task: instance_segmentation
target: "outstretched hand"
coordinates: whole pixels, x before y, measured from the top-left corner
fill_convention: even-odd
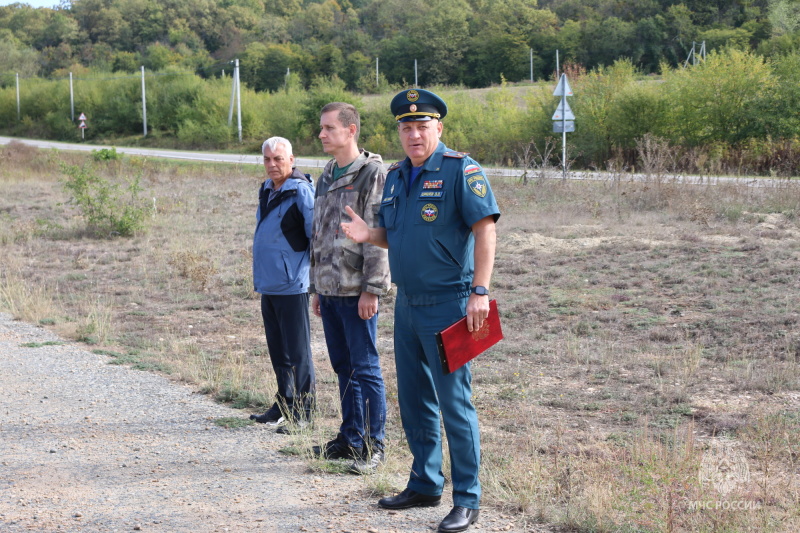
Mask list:
[[[347,237],[357,243],[361,243],[368,242],[370,237],[369,227],[363,219],[356,214],[350,206],[345,206],[345,211],[351,219],[351,222],[342,222],[341,225],[342,229]]]

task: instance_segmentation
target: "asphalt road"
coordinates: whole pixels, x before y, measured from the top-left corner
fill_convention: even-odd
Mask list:
[[[257,154],[225,154],[209,152],[181,151],[157,149],[121,147],[115,146],[116,151],[120,153],[145,157],[154,157],[171,159],[240,164],[262,164],[262,158]],[[110,149],[112,146],[106,146],[78,143],[68,143],[7,137],[0,137],[0,144],[7,144],[14,140],[32,146],[43,149],[52,149],[72,151],[84,151],[89,152],[102,149]],[[298,166],[313,168],[323,168],[328,159],[295,158]]]
[[[186,151],[121,147],[115,146],[116,151],[123,154],[172,159],[241,164],[263,164],[259,154],[225,154],[210,152]],[[663,175],[658,178],[663,182],[675,182],[688,185],[700,185],[732,183],[741,184],[753,187],[769,187],[786,183],[787,179],[781,179],[728,176],[700,176],[677,174],[679,175]],[[111,148],[106,146],[77,143],[67,143],[0,136],[0,145],[8,144],[13,140],[44,149],[52,149],[76,151],[88,151]],[[566,179],[577,180],[610,181],[616,178],[609,172],[575,171],[570,170],[566,174]],[[496,177],[520,178],[524,172],[518,169],[484,167],[485,174]],[[561,170],[553,167],[544,171],[536,170],[528,170],[529,179],[543,178],[558,179],[565,177]],[[329,158],[324,157],[319,159],[309,158],[296,158],[297,166],[309,168],[323,168]],[[652,181],[654,177],[638,173],[622,173],[617,177],[623,181]]]

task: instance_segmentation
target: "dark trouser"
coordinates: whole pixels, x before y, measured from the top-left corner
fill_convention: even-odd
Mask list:
[[[453,498],[453,505],[479,509],[481,489],[478,477],[480,462],[480,440],[477,414],[471,399],[471,365],[468,363],[454,372],[446,375],[442,371],[435,334],[466,314],[467,298],[444,302],[428,306],[413,306],[400,290],[396,298],[394,340],[400,413],[407,440],[414,459],[407,487],[417,492],[428,495],[441,495],[445,479],[442,470],[442,438],[439,427],[442,421],[449,444]]]
[[[310,344],[309,298],[307,293],[292,295],[261,295],[261,309],[267,343],[272,365],[276,376],[278,390],[276,395],[279,405],[285,405],[292,409],[292,416],[309,419],[313,407],[315,394],[315,376]]]
[[[330,360],[338,379],[342,412],[342,421],[340,432],[351,447],[362,447],[367,438],[381,447],[385,434],[386,405],[384,385],[376,343],[378,314],[367,320],[361,319],[358,313],[359,297],[333,297],[320,295],[321,316]]]

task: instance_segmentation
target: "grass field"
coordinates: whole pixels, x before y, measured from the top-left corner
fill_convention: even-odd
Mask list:
[[[473,363],[475,398],[482,427],[484,505],[500,508],[518,532],[541,523],[569,531],[800,531],[800,184],[776,180],[763,187],[734,184],[694,186],[653,173],[643,182],[632,182],[624,172],[599,182],[493,180],[502,212],[492,295],[498,299],[506,339]],[[242,419],[270,404],[275,387],[250,273],[251,247],[258,187],[264,170],[256,166],[206,165],[136,159],[93,161],[90,155],[41,151],[14,143],[0,150],[0,307],[110,356],[112,362],[167,374],[241,410]],[[146,228],[130,238],[102,238],[90,230],[65,189],[61,163],[80,165],[91,162],[94,173],[122,186],[133,177],[140,180]],[[389,460],[378,474],[364,478],[365,497],[403,488],[410,461],[398,417],[392,343],[392,296],[383,299],[378,331],[387,386]],[[320,321],[312,317],[312,341],[318,378],[319,418],[314,431],[294,438],[286,450],[303,453],[308,444],[328,440],[338,427],[337,385],[327,359]],[[339,465],[308,459],[309,468],[335,472]]]

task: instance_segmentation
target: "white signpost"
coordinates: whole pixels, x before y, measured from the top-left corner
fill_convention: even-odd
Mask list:
[[[79,127],[81,131],[82,140],[84,140],[84,135],[86,127],[87,129],[86,121],[87,119],[85,114],[81,113],[79,117],[80,122]]]
[[[554,122],[553,129],[554,133],[562,133],[562,160],[563,178],[566,179],[566,170],[567,166],[566,151],[566,132],[575,132],[575,117],[565,97],[573,95],[571,88],[567,80],[566,74],[561,74],[558,84],[553,94],[555,96],[560,96],[561,100],[552,118]]]

